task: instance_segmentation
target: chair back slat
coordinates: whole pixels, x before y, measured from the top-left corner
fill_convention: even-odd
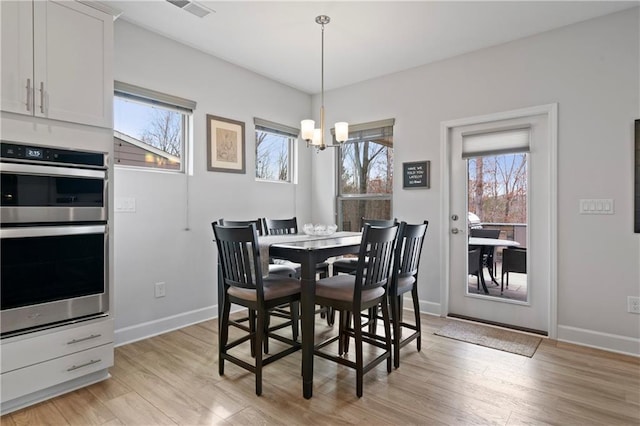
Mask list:
[[[264,218],[265,235],[276,235],[297,234],[298,232],[297,218],[294,217],[290,219],[270,219]]]
[[[365,224],[362,237],[356,274],[354,293],[354,302],[359,305],[362,290],[367,290],[387,285],[390,273],[398,230],[398,225],[386,227],[376,227]]]
[[[397,262],[397,267],[393,270],[397,271],[400,277],[404,277],[417,275],[423,245],[428,225],[428,221],[425,220],[422,224],[409,224],[402,222],[400,226],[398,241],[396,248],[395,259]]]
[[[223,279],[225,285],[242,288],[253,289],[258,292],[258,297],[261,298],[263,293],[262,282],[262,274],[259,250],[257,244],[257,232],[254,221],[244,226],[222,226],[214,222],[212,225],[217,245],[220,264],[222,268]]]
[[[361,217],[361,230],[364,228],[365,224],[369,224],[370,226],[383,227],[387,227],[395,225],[399,224],[398,223],[397,219],[373,219],[369,218]]]
[[[472,237],[489,238],[498,239],[500,236],[500,230],[498,229],[475,229],[475,228],[470,230],[470,236]]]
[[[244,227],[248,225],[253,223],[259,236],[265,235],[262,219],[259,218],[254,220],[246,220],[242,221],[236,220],[226,220],[221,218],[216,222],[222,226],[237,226]]]

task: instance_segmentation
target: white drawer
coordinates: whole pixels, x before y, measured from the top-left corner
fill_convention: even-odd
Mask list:
[[[0,374],[0,386],[2,390],[2,403],[85,375],[93,372],[108,368],[113,365],[113,347],[110,343],[102,346],[80,352],[6,373]]]
[[[113,320],[109,318],[82,323],[72,326],[63,327],[36,333],[32,336],[26,335],[2,340],[1,345],[2,356],[0,361],[2,374],[21,368],[53,359],[98,346],[113,342],[114,336],[114,329]]]

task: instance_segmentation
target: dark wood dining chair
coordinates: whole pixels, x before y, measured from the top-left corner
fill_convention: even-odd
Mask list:
[[[357,266],[358,260],[356,257],[346,257],[339,259],[335,260],[333,263],[332,275],[337,275],[340,273],[345,273],[349,274],[354,272]],[[397,219],[369,219],[362,217],[361,220],[361,225],[360,229],[362,230],[365,224],[368,224],[372,226],[388,227],[390,226],[397,225],[398,223]]]
[[[223,305],[219,339],[219,375],[224,375],[224,361],[229,361],[255,374],[255,388],[257,396],[262,394],[262,371],[263,367],[300,349],[300,343],[274,332],[283,326],[266,327],[269,311],[284,304],[299,302],[301,289],[300,280],[282,275],[273,274],[263,277],[259,248],[257,242],[257,231],[254,224],[246,226],[222,226],[215,222],[212,225],[218,250],[219,260],[221,266],[225,297]],[[249,340],[253,347],[262,348],[263,339],[268,337],[273,338],[285,343],[287,347],[276,353],[264,358],[261,350],[256,350],[253,365],[232,353],[232,349]],[[230,319],[230,308],[232,303],[245,307],[255,314],[255,322],[250,320],[248,325]],[[230,342],[229,337],[229,329],[232,325],[248,333]]]
[[[485,288],[481,260],[481,252],[482,254],[481,248],[476,246],[477,247],[469,247],[468,254],[468,274],[472,275],[477,277],[477,290],[480,291],[480,286],[482,283],[483,289]]]
[[[257,232],[259,236],[265,235],[263,220],[260,218],[253,220],[226,220],[221,218],[218,221],[219,224],[223,226],[245,226],[252,223],[255,225]],[[277,264],[269,263],[269,274],[276,274],[285,275],[291,277],[299,277],[299,270],[296,270],[296,268],[289,265],[283,264]]]
[[[280,308],[272,310],[271,314],[281,318],[291,319],[291,323],[293,339],[297,341],[299,334],[299,302],[291,302],[288,307]],[[264,220],[260,218],[253,220],[226,220],[221,218],[218,222],[221,226],[238,226],[245,227],[252,224],[255,226],[258,236],[265,235]],[[270,262],[268,274],[282,275],[287,277],[299,279],[299,266],[297,269],[295,264],[291,265],[283,263],[277,264]],[[268,337],[263,340],[263,349],[265,353],[269,353],[269,344]],[[271,319],[267,318],[264,323],[268,327]],[[245,321],[253,318],[251,311]],[[252,346],[252,355],[254,354]]]
[[[316,303],[325,306],[329,306],[340,313],[339,324],[339,334],[325,340],[314,346],[314,355],[327,359],[356,370],[356,393],[359,398],[363,395],[363,375],[386,359],[388,374],[392,369],[392,361],[391,354],[392,348],[389,310],[387,302],[387,288],[391,270],[393,254],[398,233],[398,226],[384,227],[372,227],[367,224],[364,228],[359,253],[358,262],[355,274],[341,274],[322,279],[317,282],[315,292]],[[383,322],[384,336],[377,335],[377,329],[372,332],[363,330],[366,325],[362,320],[362,312],[378,306],[381,307]],[[355,361],[349,359],[338,351],[337,355],[323,350],[326,346],[346,338],[354,338],[355,352]],[[384,351],[365,363],[363,357],[364,343],[380,348]],[[354,316],[353,327],[345,320],[347,312]]]
[[[273,219],[263,218],[262,220],[266,235],[279,235],[298,234],[299,230],[296,217],[288,219]],[[321,262],[316,265],[316,271],[320,278],[326,278],[329,274],[329,264],[326,262]],[[334,323],[335,314],[328,308],[324,308],[319,311],[322,317],[326,317],[328,325],[332,326]],[[298,278],[300,275],[301,266],[300,264],[288,261],[280,261],[274,260],[275,263],[287,266],[295,270]]]
[[[299,230],[297,222],[297,218],[294,217],[289,219],[273,219],[263,218],[263,224],[266,235],[279,235],[298,234]],[[328,276],[329,265],[327,262],[323,262],[316,265],[316,270],[321,278],[324,278]],[[298,271],[298,277],[300,272],[300,264],[286,261],[284,264],[288,264],[293,267]]]
[[[498,286],[495,276],[495,246],[487,246],[481,246],[481,251],[482,263],[484,267],[486,267],[490,274],[491,279],[497,287]],[[501,230],[497,229],[476,229],[472,228],[470,231],[470,236],[473,237],[499,239]]]
[[[527,252],[526,248],[520,247],[513,247],[509,248],[504,248],[502,252],[502,261],[501,284],[501,294],[504,292],[505,275],[506,273],[506,286],[508,289],[509,283],[509,273],[527,273]]]
[[[400,362],[400,348],[406,346],[411,340],[416,340],[417,350],[421,351],[421,329],[420,310],[418,294],[418,274],[422,249],[429,222],[425,220],[422,224],[408,224],[404,221],[400,223],[399,233],[394,256],[394,265],[388,292],[388,298],[391,309],[391,318],[393,330],[394,367],[398,369]],[[403,322],[403,306],[402,302],[404,294],[411,292],[413,304],[414,318],[414,324]],[[412,331],[409,335],[402,337],[402,329],[408,329]]]

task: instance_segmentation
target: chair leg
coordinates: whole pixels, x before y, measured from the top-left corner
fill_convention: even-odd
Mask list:
[[[292,335],[293,341],[298,341],[299,331],[299,306],[300,306],[299,302],[290,302],[290,309],[292,325]]]
[[[343,311],[339,311],[339,328],[338,351],[340,356],[346,353],[345,348],[345,342],[347,341],[348,337],[344,331],[348,326],[346,322],[346,318],[347,312]]]
[[[331,327],[335,324],[335,309],[332,307],[326,307],[327,313],[326,311],[327,319],[327,325]]]
[[[256,342],[255,344],[257,348],[261,348],[262,344],[263,336],[266,324],[266,318],[268,318],[268,313],[262,309],[257,312],[257,324],[255,338]],[[257,350],[255,360],[255,378],[256,382],[255,383],[256,395],[260,396],[262,392],[262,351]]]
[[[397,368],[399,367],[400,337],[401,328],[400,323],[398,312],[399,308],[399,298],[402,296],[390,295],[389,299],[391,307],[391,315],[393,326],[393,357],[394,367]]]
[[[270,326],[270,317],[268,313],[269,312],[265,312],[265,316],[263,319],[263,340],[262,338],[264,348],[263,349],[265,354],[269,354],[269,335],[268,330]]]
[[[345,310],[344,329],[345,329],[349,328],[351,324],[351,316],[352,316],[351,312]],[[349,347],[350,338],[348,334],[344,334],[344,353],[348,353]],[[355,326],[356,322],[354,320],[354,328]]]
[[[229,321],[230,307],[230,303],[225,297],[225,301],[223,304],[222,317],[220,320],[221,322],[219,340],[219,374],[220,376],[224,375],[224,356],[226,353],[226,346],[228,341]]]
[[[391,354],[392,350],[391,331],[390,326],[390,320],[388,304],[383,300],[382,307],[382,311],[384,326],[385,333],[385,337],[386,351],[388,355],[387,358],[387,372],[391,374],[392,368],[392,358]]]
[[[362,397],[363,393],[363,378],[364,374],[363,363],[363,352],[362,329],[362,324],[361,313],[358,311],[353,313],[354,318],[354,329],[356,352],[356,376],[357,374],[356,393],[358,398]]]
[[[415,282],[414,285],[411,293],[412,293],[413,304],[415,321],[417,335],[416,339],[417,351],[420,352],[421,350],[421,322],[419,302],[417,290],[417,285]]]
[[[369,308],[368,312],[369,318],[369,323],[368,332],[375,335],[377,327],[377,322],[378,308],[379,307],[375,306],[370,308]]]
[[[250,309],[248,309],[248,325],[250,332],[251,333],[255,333],[255,324],[256,320],[255,311]],[[251,356],[255,358],[255,339],[251,339],[250,342],[250,348]]]

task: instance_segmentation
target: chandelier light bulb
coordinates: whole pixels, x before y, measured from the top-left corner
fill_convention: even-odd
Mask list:
[[[313,139],[314,133],[315,124],[314,120],[307,119],[301,121],[301,138],[308,141]]]

